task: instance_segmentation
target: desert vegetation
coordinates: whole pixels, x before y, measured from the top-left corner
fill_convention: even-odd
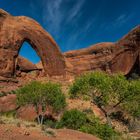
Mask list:
[[[35,108],[37,116],[37,120],[38,124],[42,126],[44,131],[44,128],[56,128],[54,129],[66,128],[76,130],[94,135],[104,140],[115,140],[122,139],[123,140],[132,139],[127,136],[123,137],[123,133],[118,131],[114,126],[113,121],[116,120],[127,127],[131,132],[137,129],[135,125],[136,123],[138,127],[140,112],[140,82],[139,78],[132,79],[126,77],[121,74],[116,74],[108,75],[107,73],[99,71],[90,73],[86,73],[82,75],[77,77],[72,83],[72,84],[67,87],[67,93],[64,94],[60,84],[55,83],[51,82],[45,82],[33,81],[21,87],[15,91],[12,91],[12,93],[16,94],[16,99],[18,108],[26,106],[31,105]],[[89,101],[92,105],[96,105],[101,111],[104,115],[105,120],[100,119],[99,117],[94,114],[94,110],[88,108],[85,110],[80,110],[79,108],[71,109],[67,108],[67,100],[73,100],[77,100],[76,99]],[[54,114],[59,114],[59,118],[55,119],[46,118],[46,110],[51,109]],[[0,114],[3,115],[10,116],[13,115],[16,117],[16,110],[5,113]]]
[[[17,99],[17,104],[20,106],[29,105],[33,105],[35,107],[38,118],[38,123],[42,125],[43,123],[45,112],[47,107],[51,107],[54,112],[60,112],[65,108],[66,104],[65,97],[62,93],[60,86],[60,85],[49,82],[50,83],[43,83],[35,81],[34,81],[29,84],[28,84],[21,88],[16,91]]]

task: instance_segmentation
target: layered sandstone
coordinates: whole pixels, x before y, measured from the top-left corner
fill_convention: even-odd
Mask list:
[[[91,47],[79,50],[71,51],[64,53],[64,55],[71,65],[72,63],[73,68],[70,70],[72,71],[76,74],[79,74],[83,72],[88,71],[101,70],[106,71],[109,73],[116,73],[120,72],[126,75],[130,74],[132,72],[138,72],[136,73],[140,74],[140,26],[138,26],[135,28],[126,35],[120,40],[114,43],[101,43],[91,46]]]
[[[37,22],[30,18],[22,16],[14,17],[8,13],[1,9],[0,10],[0,75],[6,77],[12,77],[14,74],[16,70],[16,64],[19,51],[22,45],[25,41],[29,43],[37,53],[40,57],[42,61],[43,67],[45,71],[45,73],[51,76],[52,75],[64,75],[65,73],[65,63],[64,58],[58,46],[54,40]]]
[[[31,71],[38,70],[37,66],[27,59],[23,57],[19,56],[17,60],[16,70],[18,70],[22,72],[27,72]]]
[[[47,74],[52,76],[57,75],[64,75],[66,71],[75,75],[80,74],[87,71],[101,70],[106,71],[109,73],[115,73],[120,72],[124,74],[124,75],[128,75],[133,72],[140,73],[140,26],[138,26],[128,33],[128,34],[118,41],[114,43],[108,42],[96,44],[90,47],[84,49],[66,52],[67,53],[62,54],[57,45],[53,39],[37,22],[30,18],[21,16],[17,17],[14,17],[2,10],[0,10],[0,76],[12,77],[16,71],[17,67],[20,62],[23,70],[26,69],[33,70],[38,69],[42,69]],[[35,66],[26,62],[26,65],[27,66],[23,66],[25,62],[21,62],[21,59],[17,60],[18,53],[24,41],[27,41],[35,50],[40,57],[41,58],[41,62]]]

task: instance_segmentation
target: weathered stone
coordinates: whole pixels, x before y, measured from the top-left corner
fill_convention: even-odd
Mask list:
[[[35,21],[32,19],[27,17],[21,16],[14,17],[9,14],[3,10],[1,8],[0,10],[0,75],[6,77],[11,77],[14,75],[16,68],[16,64],[19,51],[22,45],[25,41],[29,43],[37,53],[40,57],[42,61],[44,69],[46,74],[50,75],[64,75],[65,73],[65,63],[64,58],[60,51],[58,46],[51,36]]]
[[[0,97],[0,112],[7,112],[15,110],[17,106],[16,103],[16,95],[12,94],[11,95],[3,96],[5,97]]]
[[[14,17],[2,10],[0,10],[0,76],[10,77],[15,74],[17,63],[17,59],[18,53],[24,41],[27,41],[33,47],[40,57],[42,62],[41,62],[35,66],[39,69],[43,69],[45,73],[52,76],[57,75],[64,75],[66,71],[71,74],[76,75],[88,71],[101,70],[105,71],[109,73],[114,73],[121,72],[125,75],[128,75],[134,71],[140,73],[140,26],[138,26],[131,31],[125,36],[120,40],[115,43],[105,42],[107,43],[100,43],[84,49],[72,51],[67,52],[62,55],[57,45],[53,39],[38,23],[31,19],[27,17],[19,16],[21,17]]]
[[[27,59],[23,57],[19,56],[17,60],[16,70],[22,71],[25,72],[36,70],[38,70],[38,69],[35,64],[34,64]]]
[[[73,65],[73,68],[71,69],[75,74],[79,74],[86,71],[101,70],[106,71],[109,73],[116,73],[120,72],[124,74],[125,75],[127,75],[134,71],[137,71],[140,75],[140,26],[138,26],[131,31],[125,36],[120,40],[115,43],[101,43],[91,46],[91,47],[79,50],[71,51],[64,53],[65,58],[66,56],[67,61]],[[70,70],[69,67],[68,65],[68,69]]]

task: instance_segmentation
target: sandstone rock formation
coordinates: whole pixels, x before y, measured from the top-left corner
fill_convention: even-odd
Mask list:
[[[16,71],[17,70],[18,70],[22,72],[23,70],[23,72],[27,72],[35,70],[38,70],[37,66],[31,62],[27,59],[23,57],[19,56],[17,59]],[[43,67],[43,66],[42,65],[42,67]]]
[[[0,10],[0,76],[8,77],[12,77],[14,75],[16,68],[16,64],[19,51],[22,45],[25,41],[29,43],[37,53],[40,57],[42,61],[44,70],[45,70],[45,73],[51,76],[52,75],[61,75],[65,74],[65,63],[64,58],[56,43],[50,35],[35,21],[34,20],[27,17],[22,16],[16,17],[11,16],[10,14],[1,9]]]
[[[11,77],[15,73],[17,66],[22,63],[19,58],[19,63],[17,59],[20,48],[25,40],[35,49],[35,50],[41,58],[41,62],[35,66],[31,65],[31,63],[29,67],[26,60],[26,66],[22,64],[22,69],[27,69],[32,70],[36,69],[43,69],[47,75],[64,75],[66,71],[70,74],[76,75],[86,71],[101,70],[107,71],[108,73],[112,73],[121,72],[125,75],[128,75],[134,72],[140,73],[140,26],[138,26],[130,32],[120,40],[115,43],[108,42],[104,43],[100,43],[84,49],[66,52],[62,55],[57,45],[51,36],[45,31],[43,29],[38,23],[31,19],[27,17],[20,16],[18,17],[14,17],[2,10],[0,10],[0,76]]]
[[[64,53],[65,58],[66,56],[67,61],[73,65],[73,68],[69,69],[69,65],[68,67],[69,71],[73,72],[76,74],[78,74],[86,71],[101,70],[107,71],[109,73],[115,73],[120,72],[124,74],[124,75],[128,75],[133,72],[138,72],[136,73],[140,74],[140,26],[138,26],[131,31],[125,36],[120,40],[115,43],[101,43],[91,46],[91,47],[79,50],[71,51]]]
[[[16,95],[12,94],[11,95],[3,96],[5,97],[0,97],[0,112],[7,112],[15,110],[17,106],[16,105]]]

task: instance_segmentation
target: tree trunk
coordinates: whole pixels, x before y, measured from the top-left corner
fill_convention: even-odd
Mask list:
[[[112,125],[111,120],[108,114],[108,112],[106,115],[107,123],[112,129]]]
[[[43,125],[44,117],[44,115],[41,115],[41,120],[40,124]]]
[[[39,113],[39,109],[38,105],[35,105],[35,109],[36,111],[38,124],[42,123],[41,122]]]
[[[39,115],[39,113],[37,117],[38,123],[39,125],[41,123]]]

